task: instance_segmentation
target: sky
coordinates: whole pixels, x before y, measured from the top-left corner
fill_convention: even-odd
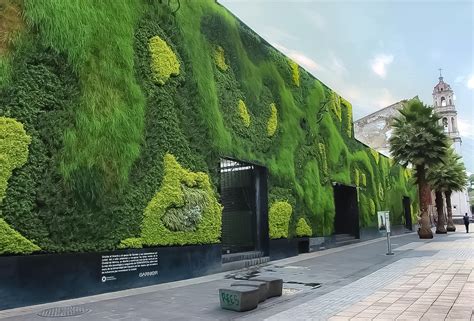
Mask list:
[[[445,81],[452,86],[456,98],[455,103],[458,114],[458,125],[462,140],[462,154],[468,172],[474,173],[474,0],[416,0],[266,0],[220,0],[218,1],[275,47],[297,62],[313,75],[352,103],[355,120],[398,101],[418,96],[427,105],[433,105],[432,90],[438,81],[440,67]]]

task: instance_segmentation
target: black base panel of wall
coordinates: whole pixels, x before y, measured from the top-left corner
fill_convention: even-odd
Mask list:
[[[309,238],[295,238],[291,239],[274,239],[269,241],[269,252],[270,260],[277,260],[289,257],[299,255],[297,254],[305,253],[309,252]]]
[[[221,244],[214,245],[205,245],[174,247],[162,247],[139,249],[130,249],[99,253],[74,253],[0,257],[0,310],[67,299],[149,285],[173,281],[200,276],[221,271]]]

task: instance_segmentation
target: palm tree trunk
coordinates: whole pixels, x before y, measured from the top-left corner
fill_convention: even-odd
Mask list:
[[[419,192],[420,208],[420,221],[419,219],[420,227],[418,233],[420,239],[429,239],[433,238],[433,234],[431,230],[431,226],[429,218],[428,207],[430,203],[431,191],[430,187],[426,179],[426,171],[423,165],[417,165],[416,169],[417,175],[417,180]]]
[[[449,190],[445,192],[446,203],[447,209],[448,220],[447,225],[447,231],[452,232],[456,231],[456,228],[453,221],[452,217],[452,213],[451,196],[452,192]]]
[[[446,226],[445,228],[446,222],[444,212],[444,207],[443,194],[442,192],[437,190],[435,193],[436,198],[435,200],[437,211],[437,221],[436,234],[445,234],[447,233]]]

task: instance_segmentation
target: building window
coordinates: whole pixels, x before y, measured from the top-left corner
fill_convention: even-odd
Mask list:
[[[445,97],[441,97],[441,106],[446,106],[446,101]]]
[[[456,132],[457,130],[455,126],[455,119],[453,116],[451,119],[451,124],[452,132]]]
[[[444,131],[447,132],[449,131],[448,126],[448,120],[445,116],[442,120]]]

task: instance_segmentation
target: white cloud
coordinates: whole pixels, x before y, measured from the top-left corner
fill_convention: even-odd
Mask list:
[[[474,73],[473,76],[472,74],[467,82],[467,87],[470,89],[474,89]]]
[[[386,69],[388,65],[390,65],[393,61],[394,60],[394,56],[390,54],[391,55],[383,54],[378,54],[370,61],[372,71],[376,74],[382,78],[385,78],[387,71]]]
[[[317,63],[311,58],[307,56],[303,53],[292,49],[290,49],[278,43],[272,43],[273,46],[293,60],[301,66],[307,69],[311,72],[320,71],[324,68]]]
[[[466,121],[460,118],[459,117],[457,121],[458,127],[459,132],[462,138],[463,137],[474,139],[474,124],[473,126],[472,122]]]

